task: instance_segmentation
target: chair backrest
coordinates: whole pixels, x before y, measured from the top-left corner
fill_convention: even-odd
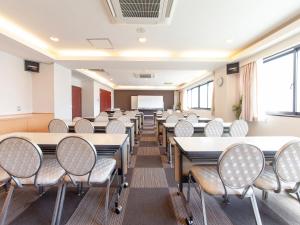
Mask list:
[[[98,116],[104,116],[108,117],[108,113],[106,112],[100,112]]]
[[[115,112],[114,112],[113,116],[116,117],[121,117],[123,115],[121,111],[117,111]]]
[[[126,123],[130,123],[130,121],[131,121],[129,116],[127,114],[126,116],[122,116],[118,118],[118,120],[123,122],[125,124]]]
[[[188,115],[186,119],[188,121],[191,123],[198,123],[198,118],[196,114],[195,113],[192,113],[188,114]]]
[[[194,129],[193,125],[189,122],[185,120],[181,120],[180,122],[179,120],[175,126],[174,131],[175,136],[178,137],[191,137],[194,133]]]
[[[36,175],[40,168],[41,167],[43,155],[41,149],[35,144],[28,140],[24,138],[18,137],[10,137],[5,139],[0,142],[0,166],[11,176],[17,178],[28,178]]]
[[[115,133],[120,134],[125,134],[126,132],[126,128],[123,122],[119,120],[111,120],[108,124],[106,128],[106,133],[110,133],[111,134]]]
[[[175,112],[171,115],[175,115],[179,118],[184,118],[183,113],[179,112]]]
[[[230,136],[235,137],[245,137],[247,135],[248,131],[248,125],[246,121],[244,120],[235,120],[231,125],[230,127],[230,131],[229,132]]]
[[[223,133],[223,123],[219,121],[215,120],[211,120],[213,121],[208,122],[204,129],[205,136],[208,137],[221,137]]]
[[[225,121],[221,118],[216,118],[213,120],[218,121],[223,123]]]
[[[166,118],[170,115],[167,111],[163,111],[162,113],[162,117]]]
[[[235,144],[227,148],[222,154],[219,158],[218,163],[218,172],[223,183],[225,187],[233,188],[238,189],[246,188],[252,185],[262,172],[264,168],[265,162],[264,156],[261,150],[257,147],[253,145],[242,143],[238,144]]]
[[[78,133],[94,133],[94,128],[92,124],[89,120],[83,119],[80,120],[75,123],[75,132]]]
[[[108,116],[102,116],[100,115],[95,118],[95,122],[108,122],[109,120]]]
[[[74,117],[73,120],[73,122],[76,122],[82,119],[81,117]]]
[[[177,123],[178,121],[178,117],[175,115],[169,115],[166,119],[166,123]]]
[[[167,109],[167,113],[172,114],[174,112],[173,109]]]
[[[164,113],[160,110],[159,110],[155,113],[157,114],[161,114]]]
[[[276,173],[279,178],[285,182],[300,182],[300,142],[299,140],[295,140],[286,144],[276,153],[275,158],[274,168]]]
[[[54,119],[49,122],[48,129],[49,133],[68,133],[68,129],[69,131],[67,124],[62,120],[58,119]]]
[[[80,137],[76,136],[70,136],[61,140],[57,146],[56,153],[57,159],[62,168],[68,173],[72,175],[79,176],[83,176],[90,173],[94,167],[96,163],[97,158],[97,154],[94,146],[86,140]]]

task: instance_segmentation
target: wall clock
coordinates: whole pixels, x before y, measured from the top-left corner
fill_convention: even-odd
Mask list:
[[[220,87],[223,85],[224,81],[223,77],[221,77],[217,79],[217,85]]]

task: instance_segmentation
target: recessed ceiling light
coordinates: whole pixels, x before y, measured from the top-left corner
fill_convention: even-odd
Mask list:
[[[111,81],[114,79],[110,78]]]
[[[234,42],[233,41],[232,39],[228,39],[227,38],[226,43],[230,44]]]
[[[59,42],[59,38],[51,36],[50,39],[51,40],[55,42]]]
[[[138,40],[140,43],[144,43],[147,42],[147,38],[143,37],[139,37]]]

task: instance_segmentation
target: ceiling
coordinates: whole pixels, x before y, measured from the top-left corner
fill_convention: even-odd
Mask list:
[[[228,0],[224,1],[216,0],[177,0],[170,25],[128,25],[112,23],[109,14],[103,0],[42,0],[28,0],[24,1],[14,0],[1,0],[0,16],[16,24],[40,40],[47,46],[43,51],[33,43],[22,43],[36,50],[27,53],[27,56],[40,61],[56,61],[72,69],[90,69],[101,68],[108,72],[116,85],[159,85],[166,80],[175,84],[179,84],[200,77],[203,70],[210,71],[231,60],[230,56],[241,51],[299,16],[300,6],[300,0]],[[106,50],[100,54],[95,54],[96,49],[86,40],[92,38],[108,38],[112,45],[113,49]],[[131,74],[146,70],[157,75],[157,79],[141,82],[133,79]],[[6,46],[5,50],[21,55],[26,54],[21,47],[15,44],[8,45],[3,43],[8,42],[7,38],[0,36],[0,46]],[[138,42],[138,37],[147,37],[147,43]],[[53,42],[48,38],[52,36],[59,38],[60,42]],[[145,33],[141,34],[137,33],[137,28],[145,28]],[[16,40],[22,42],[22,35],[19,37],[11,37]],[[0,30],[2,34],[8,34]],[[158,81],[159,77],[163,81]]]

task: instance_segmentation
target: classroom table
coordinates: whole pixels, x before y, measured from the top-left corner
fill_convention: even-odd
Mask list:
[[[125,123],[126,128],[126,132],[129,136],[130,142],[130,151],[132,154],[133,150],[133,146],[135,145],[135,142],[134,123]],[[95,133],[104,133],[106,132],[106,128],[108,124],[108,122],[92,122],[93,127],[94,125]],[[70,121],[66,121],[66,125],[67,124],[69,128],[69,132],[75,132],[75,123],[77,122]]]
[[[176,125],[176,123],[163,123],[163,142],[162,146],[167,148],[167,145],[169,134],[174,134],[174,129]],[[204,135],[204,129],[207,124],[207,122],[200,122],[198,123],[194,123],[192,124],[194,128],[194,134]],[[223,122],[223,126],[224,128],[223,133],[229,133],[229,129],[232,123]]]
[[[163,126],[163,123],[167,122],[166,121],[166,117],[159,117],[161,118],[156,118],[156,133],[158,138],[159,136],[160,125],[161,126]],[[206,123],[214,119],[210,118],[198,117],[198,122],[201,123],[203,122]],[[178,119],[180,120],[184,120],[187,118],[183,117],[181,118]]]
[[[175,175],[175,179],[178,184],[178,193],[181,197],[185,205],[186,212],[191,220],[193,220],[192,212],[191,211],[187,204],[187,200],[184,194],[183,189],[183,184],[188,182],[188,173],[191,167],[196,164],[213,164],[217,165],[218,160],[223,151],[230,146],[234,144],[241,143],[245,143],[250,144],[256,146],[261,149],[264,154],[266,161],[272,161],[277,151],[284,145],[290,141],[295,140],[300,140],[300,138],[291,136],[250,136],[246,137],[174,137],[175,143],[176,143],[175,150],[175,159],[174,163]]]
[[[5,138],[14,136],[26,138],[30,140],[36,144],[40,147],[45,157],[52,156],[56,154],[56,148],[58,144],[63,138],[71,136],[78,136],[83,138],[87,140],[94,145],[98,156],[107,157],[112,157],[116,158],[119,174],[122,178],[122,183],[126,182],[126,177],[128,166],[128,153],[127,146],[128,134],[105,134],[95,133],[91,134],[61,133],[57,133],[35,132],[16,132],[5,134],[0,136],[0,140]],[[119,152],[121,154],[116,154]]]

